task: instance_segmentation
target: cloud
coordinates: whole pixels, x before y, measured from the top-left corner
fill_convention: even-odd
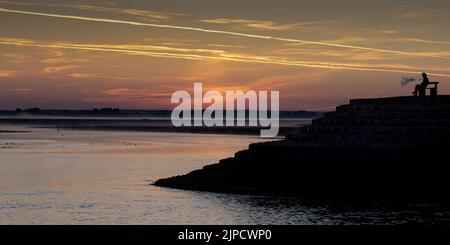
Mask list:
[[[199,20],[199,22],[217,24],[238,24],[243,26],[257,29],[274,30],[280,31],[291,30],[303,25],[307,25],[304,23],[299,23],[281,24],[277,24],[271,21],[257,20],[236,19],[218,18],[216,19],[209,19]]]
[[[4,53],[0,56],[2,56],[6,58],[8,62],[17,63],[25,63],[30,60],[30,57],[28,55],[17,53]]]
[[[69,15],[55,14],[39,12],[35,12],[0,8],[0,12],[2,12],[40,16],[69,19],[90,21],[106,23],[123,24],[137,26],[142,26],[158,28],[164,28],[180,30],[185,30],[202,32],[235,36],[268,40],[272,40],[284,42],[296,43],[340,48],[371,51],[378,52],[395,54],[407,56],[424,57],[447,59],[450,59],[449,57],[445,56],[434,55],[426,52],[414,52],[367,47],[362,46],[327,42],[287,38],[265,35],[260,35],[237,32],[226,31],[222,30],[207,29],[195,27],[181,26],[161,24],[156,24],[112,19],[88,17]]]
[[[101,91],[101,93],[108,96],[119,97],[122,99],[152,99],[167,98],[171,96],[171,93],[158,92],[153,90],[143,89],[118,88],[114,88],[112,89],[106,89]]]
[[[247,46],[241,45],[235,45],[219,44],[208,44],[205,46],[213,47],[228,48],[247,48]]]
[[[398,34],[399,32],[395,30],[381,30],[380,32],[384,34]]]
[[[85,46],[91,47],[106,48],[122,49],[129,50],[153,51],[168,51],[172,52],[189,53],[195,53],[218,54],[222,54],[226,52],[222,50],[213,49],[209,49],[187,48],[183,48],[171,47],[158,45],[154,45],[132,44],[118,44],[114,45],[104,44],[89,44]],[[78,46],[82,47],[84,45],[78,44]]]
[[[40,3],[20,2],[22,3],[7,1],[0,1],[0,3],[13,5],[24,6],[52,7],[53,8],[67,8],[79,10],[83,10],[99,12],[118,14],[124,14],[136,16],[141,17],[155,21],[168,20],[175,16],[184,16],[188,14],[182,13],[175,13],[155,11],[121,8],[117,8],[100,6],[84,4],[76,4],[54,3]]]
[[[327,61],[304,61],[292,60],[281,57],[275,57],[259,56],[243,54],[222,52],[210,54],[186,53],[161,52],[142,50],[124,49],[122,45],[96,45],[56,42],[49,43],[25,42],[19,42],[3,41],[0,37],[0,44],[9,45],[34,47],[45,48],[66,49],[92,51],[120,53],[130,55],[136,55],[152,57],[169,58],[207,61],[208,60],[213,60],[237,62],[290,66],[295,66],[312,68],[331,69],[343,70],[366,71],[386,72],[397,73],[416,73],[421,72],[415,68],[404,65],[386,64],[375,64],[339,63],[335,63]],[[60,68],[56,67],[52,67],[49,71],[54,72],[75,68],[74,66],[64,66]],[[428,74],[432,75],[446,77],[450,77],[450,74],[436,72]]]
[[[16,71],[6,70],[0,70],[0,78],[8,78],[15,77],[17,76],[17,72]]]
[[[331,59],[337,59],[350,61],[354,61],[358,60],[368,62],[366,61],[376,60],[378,61],[385,60],[385,62],[390,62],[393,57],[398,57],[397,55],[366,51],[344,50],[315,49],[305,48],[290,47],[288,48],[277,49],[270,51],[270,54],[277,55],[281,55],[289,57],[303,57],[303,59],[322,59],[326,58]]]
[[[412,10],[408,12],[400,13],[402,14],[398,15],[400,18],[407,19],[416,19],[433,18],[441,16],[447,14],[445,10],[441,9],[423,9],[419,10]]]
[[[16,93],[24,94],[33,92],[34,90],[30,88],[10,88],[4,89],[0,88],[0,92],[4,92],[9,93],[18,94]]]
[[[355,52],[352,50],[337,50],[317,49],[289,47],[290,48],[275,49],[270,51],[270,54],[275,55],[280,55],[289,57],[294,56],[298,57],[302,57],[305,59],[313,59],[326,57],[331,59],[332,58],[348,59],[360,53],[359,51]],[[384,59],[389,57],[383,54],[376,53],[380,59]],[[372,58],[366,57],[370,60]],[[362,52],[365,53],[367,52]]]
[[[83,79],[87,79],[95,77],[97,77],[97,74],[81,73],[72,73],[67,75],[70,76],[68,77]]]
[[[19,44],[17,45],[24,44],[33,44],[33,40],[27,39],[16,38],[2,37],[0,35],[0,40],[4,42],[11,42]],[[0,10],[1,12],[1,7]]]
[[[42,73],[47,74],[57,73],[69,70],[75,69],[80,67],[81,66],[73,65],[68,65],[64,66],[57,66],[47,67],[42,70]]]
[[[91,61],[91,60],[83,58],[77,58],[59,57],[51,57],[53,58],[49,58],[41,60],[41,63],[46,64],[53,64],[70,63],[86,63]]]
[[[130,76],[123,77],[117,76],[110,76],[102,74],[96,73],[72,73],[67,75],[68,77],[80,79],[94,79],[92,78],[98,79],[117,80],[132,80],[137,78]]]
[[[14,92],[23,93],[28,93],[33,92],[33,89],[29,88],[17,88],[13,89]]]
[[[394,39],[390,40],[392,41],[407,42],[414,42],[428,44],[433,44],[446,45],[450,45],[450,42],[446,41],[427,40],[426,40],[418,38],[411,38],[403,37],[399,37]]]

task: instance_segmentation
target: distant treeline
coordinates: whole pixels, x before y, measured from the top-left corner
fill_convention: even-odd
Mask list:
[[[19,108],[15,110],[0,110],[0,116],[18,116],[23,115],[46,116],[92,116],[99,117],[103,116],[112,117],[170,117],[172,112],[171,110],[121,110],[118,108],[95,108],[91,110],[67,110],[45,109],[35,108],[23,109]],[[317,112],[305,111],[302,110],[298,111],[280,111],[280,118],[314,118],[322,115],[322,112]],[[246,111],[246,115],[248,115],[248,111]],[[270,110],[268,114],[270,115]]]

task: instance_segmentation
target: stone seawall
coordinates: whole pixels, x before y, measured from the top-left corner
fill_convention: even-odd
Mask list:
[[[350,104],[337,107],[336,111],[328,113],[322,118],[313,120],[312,124],[298,129],[296,133],[287,136],[285,140],[250,145],[248,150],[237,152],[233,158],[225,159],[216,164],[206,166],[202,169],[184,175],[158,180],[153,184],[160,186],[191,190],[246,194],[256,194],[302,196],[321,198],[344,199],[360,198],[366,200],[372,198],[411,199],[447,199],[448,188],[450,180],[447,165],[450,161],[450,96],[439,96],[434,98],[404,97],[350,100]]]

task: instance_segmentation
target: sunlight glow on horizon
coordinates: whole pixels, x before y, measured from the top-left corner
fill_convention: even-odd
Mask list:
[[[176,90],[190,88],[194,82],[204,82],[211,88],[243,87],[254,90],[280,90],[282,109],[330,108],[355,96],[362,97],[408,95],[410,87],[399,87],[401,75],[415,75],[426,71],[434,80],[440,79],[440,94],[450,92],[450,34],[445,31],[446,16],[435,14],[450,9],[450,4],[435,1],[405,4],[362,2],[355,3],[355,8],[372,8],[376,19],[350,11],[330,0],[328,8],[318,8],[318,4],[287,1],[284,6],[272,1],[268,6],[253,4],[253,8],[233,11],[234,1],[222,3],[223,8],[215,8],[214,4],[195,0],[191,5],[176,6],[167,1],[156,1],[152,4],[138,1],[133,5],[121,0],[110,6],[66,0],[55,3],[0,1],[0,20],[5,26],[0,37],[0,109],[31,106],[70,108],[89,108],[109,105],[126,108],[170,108],[170,94]],[[270,6],[280,6],[283,11],[273,13],[269,19],[262,19],[261,14],[271,10]],[[103,91],[118,91],[119,87],[125,94],[111,94]]]

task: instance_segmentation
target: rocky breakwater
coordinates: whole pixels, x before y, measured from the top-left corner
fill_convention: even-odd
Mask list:
[[[238,152],[232,157],[183,175],[158,180],[153,185],[189,190],[244,194],[280,195],[338,199],[348,199],[359,198],[364,200],[382,198],[398,199],[445,200],[449,199],[450,173],[447,169],[450,162],[450,95],[436,97],[401,97],[351,100],[349,104],[338,106],[334,112],[326,113],[324,117],[313,120],[312,124],[298,129],[296,133],[288,135],[285,140],[253,144],[246,150]]]

